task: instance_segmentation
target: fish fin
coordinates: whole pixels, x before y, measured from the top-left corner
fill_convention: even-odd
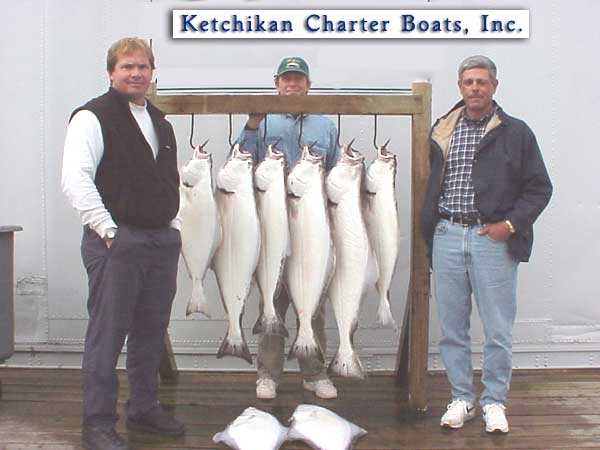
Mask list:
[[[191,187],[186,186],[182,183],[180,183],[180,192],[181,196],[186,202],[191,203],[192,201],[192,194],[193,188]]]
[[[225,432],[217,432],[213,437],[213,442],[216,443],[223,442],[225,439]]]
[[[202,283],[202,279],[193,279],[193,283],[192,292],[186,308],[186,316],[190,315],[197,312],[202,314],[208,318],[212,318],[209,311],[207,299],[204,292]]]
[[[338,349],[337,353],[330,363],[328,369],[329,373],[346,377],[365,379],[365,372],[359,357],[357,353],[353,350],[349,352],[342,352]]]
[[[253,328],[253,334],[274,335],[279,335],[288,338],[289,334],[280,316],[276,315],[273,319],[269,320],[265,316],[262,312]]]
[[[290,360],[301,357],[306,358],[318,358],[321,362],[325,362],[325,358],[323,350],[317,342],[313,336],[312,342],[308,339],[299,338],[298,334],[290,348],[288,355],[288,360]]]
[[[376,324],[384,327],[388,327],[398,331],[398,327],[393,317],[389,301],[389,290],[385,296],[381,296],[380,301],[378,307],[377,315]]]
[[[252,365],[253,361],[249,349],[245,340],[242,335],[242,341],[238,343],[232,343],[229,339],[229,333],[227,333],[216,355],[217,359],[220,359],[227,355],[238,357],[246,361]]]
[[[182,259],[183,257],[184,264],[186,268],[188,274],[191,280],[193,277],[193,273],[190,267],[186,258],[186,256],[183,250],[181,252]]]
[[[371,248],[368,254],[367,267],[364,285],[366,290],[367,289],[375,286],[380,276],[378,263],[373,250]]]
[[[325,296],[329,286],[333,278],[335,270],[336,264],[336,252],[334,244],[332,239],[330,243],[330,251],[328,260],[327,265],[327,271],[323,287],[323,297]],[[324,301],[324,298],[322,298],[321,301]]]
[[[220,246],[222,242],[223,236],[223,228],[221,223],[221,219],[219,214],[217,214],[218,220],[217,226],[217,230],[215,230],[215,234],[214,239],[210,253],[210,257],[207,266],[207,268],[211,269],[216,276],[216,271],[214,266],[215,260],[215,256],[217,253],[217,251]]]

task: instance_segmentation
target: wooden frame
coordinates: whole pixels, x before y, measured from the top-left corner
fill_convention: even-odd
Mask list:
[[[155,105],[167,114],[236,114],[259,113],[298,113],[360,115],[398,115],[411,117],[412,139],[411,166],[411,233],[410,280],[396,366],[396,376],[399,383],[406,385],[409,407],[413,412],[422,413],[427,409],[426,382],[427,378],[430,280],[429,262],[419,220],[419,211],[424,199],[426,182],[428,177],[429,132],[431,124],[431,83],[423,81],[412,83],[411,90],[398,94],[358,95],[323,95],[317,94],[300,97],[293,97],[273,95],[198,95],[194,94],[178,95],[159,95],[153,87],[148,97]],[[160,374],[176,374],[173,358],[167,359]],[[173,354],[171,349],[165,355]]]

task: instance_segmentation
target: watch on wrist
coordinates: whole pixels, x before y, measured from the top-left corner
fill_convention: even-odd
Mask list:
[[[107,229],[104,235],[104,239],[107,240],[113,240],[116,236],[116,232],[118,231],[114,228],[111,228]]]
[[[515,229],[513,225],[510,220],[506,219],[504,222],[508,229],[511,234],[513,234],[515,233]]]

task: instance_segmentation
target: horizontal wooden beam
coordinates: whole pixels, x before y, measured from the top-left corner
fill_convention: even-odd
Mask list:
[[[362,115],[368,114],[389,115],[410,115],[423,113],[423,101],[421,95],[404,94],[380,95],[329,95],[283,96],[266,94],[246,95],[158,95],[148,95],[151,102],[167,114],[237,114],[260,113],[302,113],[325,114]]]

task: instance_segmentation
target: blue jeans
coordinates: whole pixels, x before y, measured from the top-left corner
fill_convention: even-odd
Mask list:
[[[512,330],[516,313],[516,292],[518,261],[508,254],[506,243],[492,240],[489,236],[476,234],[482,227],[478,225],[467,227],[442,219],[437,224],[434,236],[432,261],[434,288],[442,334],[439,347],[451,386],[453,399],[460,399],[475,403],[472,376],[471,345],[470,334],[471,294],[474,294],[485,337],[483,352],[482,382],[484,389],[480,398],[480,404],[505,403],[512,371]]]

